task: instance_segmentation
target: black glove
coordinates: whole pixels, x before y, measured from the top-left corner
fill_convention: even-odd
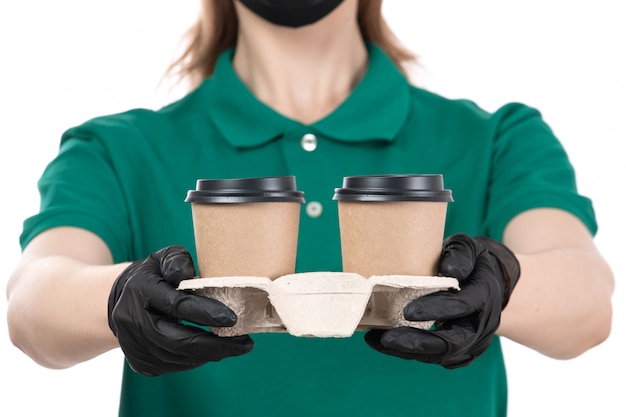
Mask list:
[[[224,327],[233,326],[237,320],[235,313],[219,301],[175,289],[182,280],[192,278],[195,274],[195,268],[189,252],[180,246],[170,246],[151,254],[148,258],[134,262],[122,272],[113,285],[109,298],[108,307],[109,326],[116,336],[130,366],[137,373],[148,376],[153,376],[195,368],[207,362],[218,361],[227,357],[245,354],[253,348],[253,341],[248,335],[229,338],[219,337],[210,332],[195,326],[182,324],[181,319],[198,325]]]
[[[424,330],[407,327],[386,330],[372,330],[365,334],[366,343],[380,352],[406,359],[413,359],[424,362],[438,364],[450,369],[466,366],[487,349],[500,323],[500,316],[520,276],[520,266],[514,254],[502,244],[485,237],[472,238],[464,234],[454,234],[444,241],[440,266],[440,275],[458,278],[461,290],[435,293],[418,298],[407,305],[404,310],[406,320],[415,321],[435,320],[435,330]]]

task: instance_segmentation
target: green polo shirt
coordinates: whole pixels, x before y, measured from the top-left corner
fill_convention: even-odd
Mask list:
[[[308,126],[283,116],[257,100],[232,70],[232,49],[221,55],[214,74],[186,97],[158,111],[140,109],[93,119],[64,133],[58,156],[51,162],[40,179],[41,212],[26,220],[21,240],[23,247],[37,234],[54,226],[73,225],[97,233],[108,245],[116,262],[139,259],[167,245],[180,244],[195,252],[190,206],[182,200],[198,179],[294,175],[310,206],[302,206],[296,271],[341,271],[341,257],[336,202],[332,200],[334,188],[341,186],[343,176],[372,174],[441,173],[455,200],[449,207],[445,234],[459,232],[500,238],[508,221],[522,211],[538,207],[557,207],[575,214],[595,233],[596,227],[591,202],[577,193],[573,170],[562,147],[536,110],[520,104],[509,104],[490,114],[468,100],[450,100],[412,86],[378,47],[369,44],[370,64],[365,76],[347,100],[326,118]],[[194,370],[155,377],[142,377],[125,366],[120,409],[121,416],[349,416],[504,416],[506,412],[506,375],[499,341],[496,337],[490,348],[470,366],[454,370],[384,355],[369,348],[363,341],[362,331],[349,338],[299,338],[286,334],[254,334],[255,349],[246,355],[208,364]],[[303,136],[308,135],[308,146],[303,146]]]

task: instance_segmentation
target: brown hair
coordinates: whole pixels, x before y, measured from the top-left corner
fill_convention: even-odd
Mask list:
[[[199,19],[187,32],[185,37],[187,44],[179,58],[175,60],[169,68],[168,73],[176,76],[181,80],[186,79],[194,87],[201,83],[203,79],[212,74],[218,57],[225,50],[235,46],[237,38],[238,26],[238,20],[233,2],[235,0],[202,0]],[[357,19],[362,36],[365,41],[374,43],[381,47],[401,71],[405,72],[404,65],[416,61],[415,55],[401,45],[386,23],[382,15],[382,0],[359,0]]]

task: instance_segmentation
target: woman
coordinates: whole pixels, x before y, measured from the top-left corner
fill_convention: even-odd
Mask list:
[[[50,368],[65,368],[121,346],[126,356],[120,415],[341,415],[391,415],[396,414],[501,416],[506,414],[506,377],[497,333],[554,358],[572,358],[607,338],[610,327],[613,275],[592,242],[596,224],[590,201],[576,193],[574,175],[564,151],[537,111],[522,105],[507,105],[491,115],[465,100],[452,101],[409,85],[400,68],[411,56],[398,45],[381,21],[379,1],[331,0],[290,2],[241,0],[235,1],[206,1],[188,51],[179,63],[183,75],[199,83],[187,97],[159,111],[137,110],[92,120],[65,132],[59,154],[41,177],[42,212],[26,220],[22,237],[23,257],[9,283],[9,325],[13,342],[39,363]],[[258,334],[251,337],[220,338],[177,322],[181,319],[203,325],[232,325],[237,318],[219,302],[173,291],[178,281],[193,276],[193,265],[181,246],[195,253],[189,206],[181,200],[197,178],[227,178],[294,174],[308,201],[319,205],[316,211],[302,210],[297,271],[341,270],[336,211],[329,196],[345,175],[411,172],[442,173],[455,198],[448,211],[442,270],[457,274],[463,291],[420,299],[406,307],[407,319],[438,319],[438,329],[428,333],[402,329],[369,332],[344,339],[302,339],[283,334]]]

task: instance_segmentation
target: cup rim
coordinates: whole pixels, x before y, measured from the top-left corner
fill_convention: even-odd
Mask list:
[[[346,201],[416,201],[439,202],[453,202],[452,191],[443,187],[443,175],[439,174],[386,174],[382,175],[348,176],[343,178],[343,186],[335,189],[333,200]]]
[[[196,182],[196,189],[188,191],[184,202],[197,203],[237,203],[260,202],[287,202],[304,203],[304,193],[297,190],[296,185],[295,176],[275,176],[273,177],[259,177],[216,179],[198,179]]]

